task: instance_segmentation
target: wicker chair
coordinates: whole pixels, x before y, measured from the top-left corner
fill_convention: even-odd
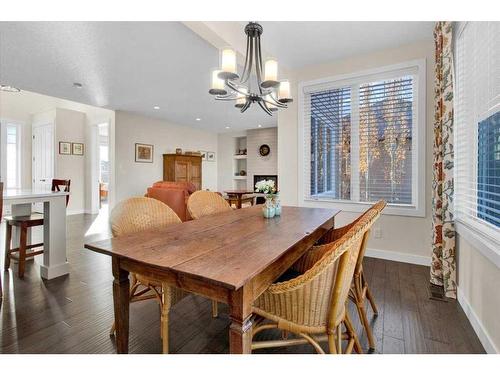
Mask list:
[[[325,250],[321,258],[301,275],[288,281],[273,284],[254,302],[253,311],[260,318],[253,331],[254,335],[264,330],[276,328],[296,334],[300,338],[263,341],[253,341],[251,349],[296,345],[310,343],[318,353],[324,353],[318,341],[328,341],[330,353],[342,353],[342,340],[348,340],[344,353],[351,353],[353,349],[357,352],[361,352],[361,347],[346,308],[346,304],[356,264],[366,233],[378,217],[380,212],[371,210],[361,218],[337,241],[323,245]],[[262,318],[270,320],[273,323],[266,323]],[[342,333],[342,324],[346,329]]]
[[[187,208],[190,215],[194,220],[207,216],[225,212],[233,210],[232,209],[228,202],[222,197],[222,195],[216,192],[205,191],[199,190],[190,195],[187,204]],[[216,301],[212,301],[212,317],[218,317],[218,306]]]
[[[379,314],[373,297],[369,289],[363,270],[363,261],[370,232],[368,229],[364,236],[361,248],[358,257],[353,277],[349,298],[356,306],[360,320],[365,330],[369,345],[369,352],[375,351],[375,341],[372,330],[369,323],[365,307],[367,298],[371,306],[375,316]],[[339,240],[343,236],[361,220],[373,210],[380,214],[387,204],[383,201],[379,201],[366,211],[354,221],[349,224],[339,228],[334,228],[327,232],[320,241],[318,246],[314,246],[291,267],[295,272],[303,273],[314,265],[324,254],[329,248],[329,243]]]
[[[179,218],[172,209],[165,204],[155,199],[142,197],[131,198],[119,203],[111,212],[110,220],[113,236],[120,236],[142,231],[158,229],[181,222]],[[148,276],[136,274],[131,274],[130,293],[130,303],[150,299],[157,299],[159,303],[161,312],[161,328],[160,332],[162,339],[162,350],[164,354],[168,353],[169,338],[168,331],[169,310],[176,303],[189,294],[176,287],[161,281],[153,279]],[[114,335],[115,329],[115,324],[114,322],[109,335]]]
[[[205,191],[199,190],[190,195],[187,204],[187,208],[189,213],[193,219],[198,219],[202,217],[216,214],[233,210],[229,204],[220,194],[216,192]]]

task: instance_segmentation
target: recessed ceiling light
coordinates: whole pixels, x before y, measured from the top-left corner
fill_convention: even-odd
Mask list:
[[[258,128],[261,128],[263,126],[260,124],[258,124]]]
[[[8,85],[0,85],[0,91],[9,92],[19,92],[22,91],[18,88]]]
[[[230,129],[230,126],[227,126],[224,128],[229,129]]]
[[[160,108],[160,106],[155,106],[153,107],[155,110],[159,110]]]
[[[194,120],[198,121],[201,121],[201,118],[197,118]]]
[[[84,86],[82,84],[78,82],[74,82],[73,85],[73,87],[80,89]]]

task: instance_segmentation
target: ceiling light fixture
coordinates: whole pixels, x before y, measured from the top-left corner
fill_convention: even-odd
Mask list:
[[[0,83],[0,91],[7,92],[17,93],[21,91],[20,89],[9,85],[1,85]]]
[[[230,126],[227,126],[224,128],[229,129],[230,129]]]
[[[160,106],[157,106],[157,105],[153,107],[155,110],[159,110],[160,108]]]
[[[258,128],[261,128],[263,126],[260,124],[258,124]]]
[[[73,87],[80,89],[84,86],[82,84],[78,82],[74,82],[73,85]]]
[[[249,108],[251,104],[256,103],[268,114],[272,116],[272,113],[280,108],[287,108],[286,104],[293,101],[290,94],[290,83],[286,80],[278,81],[278,63],[276,59],[270,58],[263,65],[260,39],[263,29],[261,25],[255,22],[249,22],[246,26],[244,30],[247,36],[246,52],[244,68],[241,79],[237,72],[236,52],[230,48],[223,49],[221,53],[221,68],[212,72],[212,86],[209,91],[210,94],[214,95],[216,100],[231,101],[236,101],[235,106],[243,113]],[[257,79],[258,89],[258,93],[252,92],[249,80],[252,71],[254,67]]]
[[[201,121],[201,118],[197,118],[194,120],[198,121]]]

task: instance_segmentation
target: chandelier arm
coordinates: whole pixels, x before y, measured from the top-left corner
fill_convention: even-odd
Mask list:
[[[272,116],[272,112],[267,108],[268,107],[264,105],[262,101],[259,101],[258,103],[261,108],[269,115]]]
[[[249,58],[249,52],[250,44],[251,40],[249,35],[247,35],[247,41],[245,58],[245,62],[243,71],[242,76],[242,80],[241,78],[240,82],[247,82],[245,81],[249,78],[247,77],[248,75],[247,70]],[[245,78],[246,76],[247,78]]]
[[[226,80],[226,85],[233,90],[240,94],[246,96],[244,97],[249,97],[250,95],[250,94],[243,91],[238,88],[235,84],[228,80]]]
[[[260,34],[257,38],[258,48],[258,60],[260,67],[261,72],[263,70],[262,59],[261,43],[260,38]]]
[[[249,100],[247,100],[242,108],[241,108],[240,112],[242,113],[246,111],[250,106],[251,105],[251,101]]]
[[[261,85],[262,81],[261,74],[262,67],[261,58],[260,43],[259,39],[261,38],[257,37],[256,42],[256,53],[255,60],[256,66],[257,86],[258,84],[260,94],[262,94],[262,90]]]
[[[250,35],[249,38],[249,49],[248,62],[248,66],[246,72],[246,76],[245,73],[240,81],[241,83],[245,83],[249,80],[253,66],[254,46],[253,39]]]
[[[266,99],[262,98],[263,101],[269,104],[282,108],[287,108],[287,105],[278,101],[271,95],[270,96],[271,100]]]
[[[233,101],[239,99],[236,97],[215,97],[215,100],[224,101]]]

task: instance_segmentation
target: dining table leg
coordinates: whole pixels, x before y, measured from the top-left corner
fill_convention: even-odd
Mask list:
[[[129,271],[120,268],[119,258],[113,257],[112,260],[112,269],[114,278],[113,285],[114,312],[116,332],[116,345],[118,354],[124,354],[128,353],[129,331],[129,295],[130,291],[129,278]]]
[[[231,297],[229,303],[231,324],[229,330],[229,350],[230,354],[251,354],[252,332],[252,304],[253,300],[247,290],[251,288],[242,287],[238,290],[231,293]]]

